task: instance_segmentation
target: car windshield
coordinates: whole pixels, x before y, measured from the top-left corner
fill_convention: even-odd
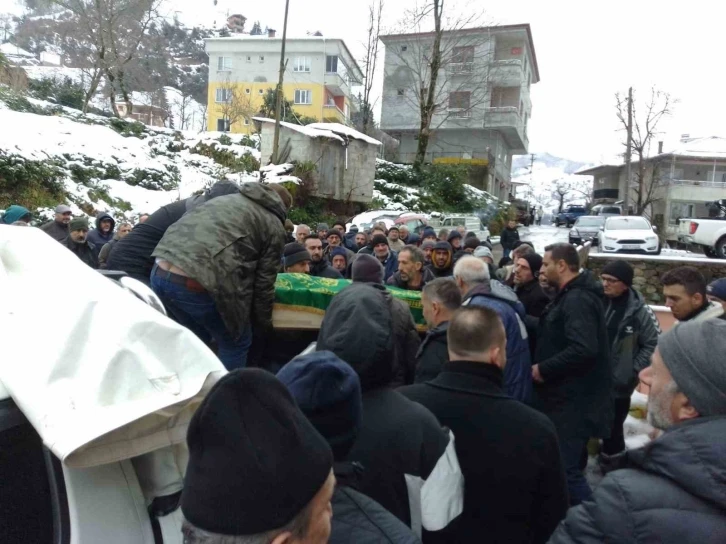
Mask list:
[[[601,226],[604,222],[604,218],[593,217],[587,216],[589,217],[581,217],[576,220],[575,226],[580,227],[593,227],[597,226],[597,227]]]
[[[571,207],[567,210],[571,213],[576,212],[581,212],[585,211],[585,208],[583,207]]]
[[[626,218],[609,219],[606,225],[607,230],[651,230],[651,227],[645,219],[641,217],[630,217]]]
[[[621,211],[620,208],[616,207],[604,207],[602,208],[601,208],[599,213],[604,214],[617,214],[619,215]]]

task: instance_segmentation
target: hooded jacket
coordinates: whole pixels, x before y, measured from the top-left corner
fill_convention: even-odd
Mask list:
[[[397,287],[402,289],[411,290],[422,291],[424,286],[431,281],[436,278],[428,267],[424,267],[421,272],[422,272],[422,280],[421,284],[418,288],[412,289],[409,288],[407,282],[404,282],[399,271],[395,272],[386,282],[388,286],[389,285]]]
[[[625,455],[625,468],[609,473],[594,491],[591,499],[576,507],[570,509],[566,518],[558,527],[549,542],[553,544],[592,544],[604,542],[631,544],[650,542],[665,544],[713,544],[726,542],[726,417],[699,418],[675,425],[657,439],[642,448],[628,451]]]
[[[613,418],[611,397],[612,377],[609,341],[605,322],[601,288],[590,274],[582,273],[564,286],[543,313],[539,321],[536,353],[534,358],[545,383],[534,383],[534,394],[535,406],[549,416],[558,430],[560,437],[585,438],[596,437],[609,438]]]
[[[435,278],[449,277],[453,275],[453,269],[454,265],[453,260],[453,250],[451,246],[448,242],[437,242],[434,247],[431,258],[432,260],[431,264],[427,265],[427,268],[431,271]],[[448,258],[444,266],[440,268],[436,265],[435,254],[435,250],[441,250],[444,249],[448,252]]]
[[[221,181],[216,183],[203,194],[190,197],[185,200],[172,203],[164,206],[149,216],[146,221],[135,226],[129,234],[114,245],[113,252],[108,258],[107,265],[108,270],[122,270],[134,278],[149,284],[149,278],[154,262],[152,253],[170,226],[176,222],[186,213],[216,197],[238,193],[240,188],[237,184],[226,181]]]
[[[618,326],[616,336],[611,347],[611,355],[613,375],[613,388],[616,398],[630,398],[637,383],[639,372],[650,365],[650,360],[658,341],[658,337],[661,332],[656,316],[637,291],[630,287],[625,312]],[[607,299],[604,305],[610,304]]]
[[[69,235],[66,239],[60,242],[73,253],[83,262],[94,269],[98,269],[98,260],[96,255],[95,246],[87,240],[83,243],[75,243]]]
[[[711,302],[708,302],[701,308],[690,315],[683,321],[701,321],[706,319],[717,318],[725,319],[723,306],[719,303],[715,301]]]
[[[95,246],[95,255],[97,259],[102,248],[105,244],[113,240],[115,234],[114,231],[116,222],[111,215],[105,212],[102,212],[97,215],[95,222],[96,228],[88,232],[87,238],[89,242]],[[103,233],[100,228],[101,220],[111,220],[111,228],[107,234]]]
[[[435,531],[442,529],[462,511],[463,483],[451,436],[427,409],[393,390],[390,385],[395,376],[396,336],[390,303],[383,286],[367,283],[353,283],[334,296],[326,311],[319,333],[317,350],[330,350],[353,367],[360,379],[363,395],[363,419],[360,432],[346,460],[359,463],[366,469],[360,483],[360,491],[375,500],[420,535],[422,526]],[[424,494],[420,485],[428,484]]]
[[[512,290],[499,282],[491,281],[474,286],[467,292],[462,301],[462,306],[470,305],[487,307],[497,312],[504,325],[507,340],[506,351],[507,364],[504,371],[504,391],[514,398],[526,403],[530,403],[532,390],[531,363],[527,330],[524,321],[526,315],[524,307]]]
[[[526,315],[530,315],[539,318],[550,301],[543,291],[537,278],[525,284],[515,286],[515,292],[525,308]]]
[[[2,221],[4,224],[11,225],[15,222],[28,215],[30,215],[30,211],[26,208],[22,206],[16,205],[11,205],[6,209],[4,214],[2,217]]]
[[[263,329],[272,328],[272,310],[274,299],[274,286],[286,235],[283,225],[286,217],[286,210],[280,198],[272,189],[260,183],[242,183],[239,193],[215,198],[194,209],[168,228],[152,255],[175,265],[201,284],[210,294],[229,332],[237,338],[250,323]]]
[[[414,383],[423,383],[433,379],[441,372],[444,366],[449,360],[447,335],[449,324],[447,321],[428,331],[416,355],[416,369]]]

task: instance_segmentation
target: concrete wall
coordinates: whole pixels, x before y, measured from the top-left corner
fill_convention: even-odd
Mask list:
[[[680,266],[691,266],[698,269],[704,276],[708,283],[714,279],[726,276],[726,260],[686,258],[679,258],[663,256],[615,255],[590,254],[587,260],[587,266],[598,278],[604,265],[614,260],[626,260],[632,265],[635,271],[634,288],[640,292],[648,304],[663,304],[665,300],[662,294],[662,285],[659,278],[667,271]]]
[[[290,152],[287,160],[299,162],[309,161],[316,164],[316,170],[313,176],[316,185],[315,196],[344,201],[363,202],[370,202],[372,198],[375,163],[379,147],[359,140],[351,140],[347,149],[338,141],[325,138],[313,138],[291,129],[281,127],[280,138],[280,151],[289,146]],[[263,123],[261,131],[261,155],[264,163],[273,153],[274,123]]]

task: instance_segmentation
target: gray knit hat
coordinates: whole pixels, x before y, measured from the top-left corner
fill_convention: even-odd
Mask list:
[[[700,321],[693,321],[680,323],[666,333],[659,336],[658,349],[663,360],[678,387],[682,391],[702,417],[726,414],[726,367],[723,363],[723,355],[726,351],[726,320],[713,318]]]

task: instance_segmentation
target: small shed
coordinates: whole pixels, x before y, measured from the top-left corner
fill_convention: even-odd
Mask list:
[[[344,201],[361,202],[370,202],[372,198],[375,173],[376,159],[381,142],[342,124],[334,123],[314,123],[304,126],[281,122],[279,149],[286,162],[296,161],[300,162],[309,161],[317,164],[313,177],[315,184],[314,196]],[[261,153],[264,161],[272,157],[275,123],[274,119],[255,117],[254,121],[260,123]]]

